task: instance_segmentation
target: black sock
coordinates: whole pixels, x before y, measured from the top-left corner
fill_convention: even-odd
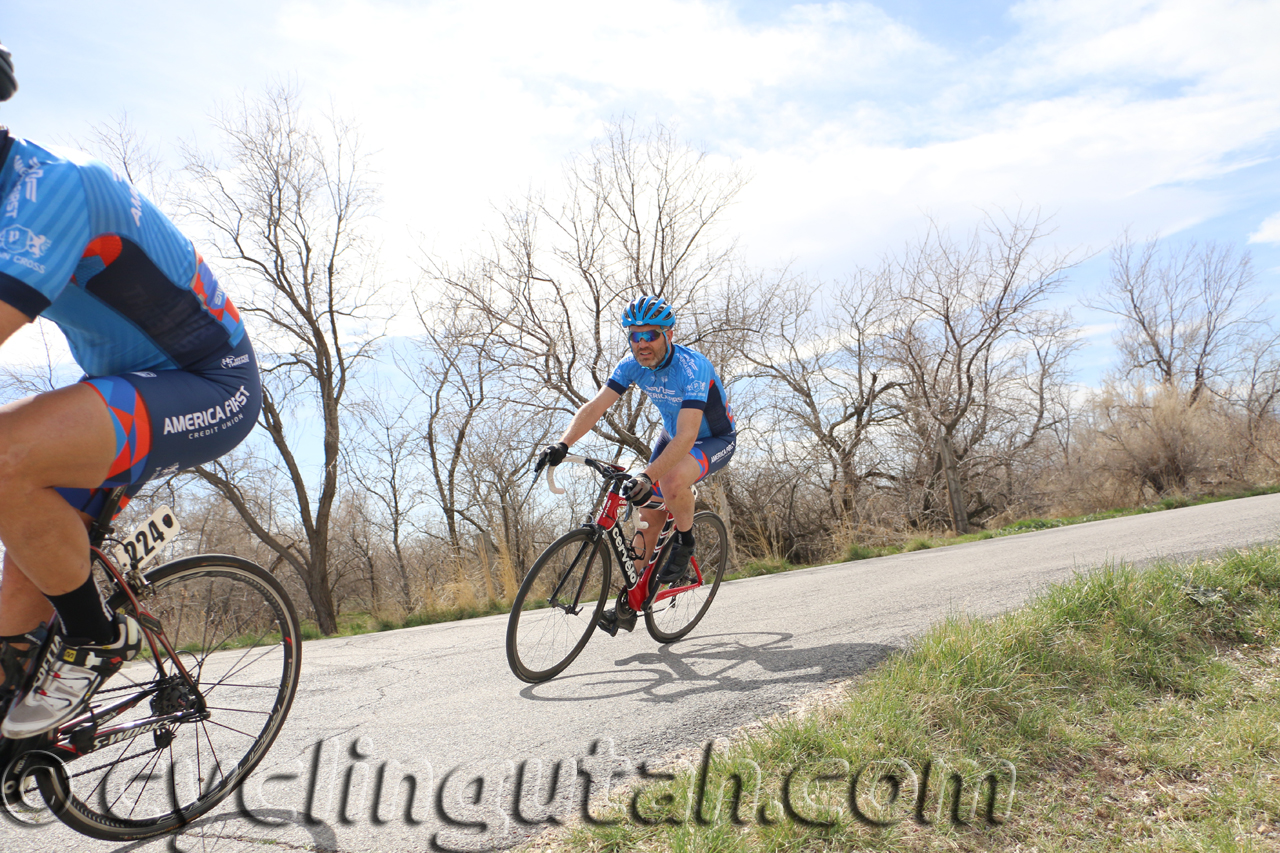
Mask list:
[[[117,631],[105,608],[91,575],[80,587],[65,594],[48,596],[63,624],[63,631],[68,645],[82,645],[86,644],[105,645],[117,640]]]
[[[687,547],[690,547],[694,545],[694,539],[691,528],[690,530],[676,530],[676,540],[677,544]]]

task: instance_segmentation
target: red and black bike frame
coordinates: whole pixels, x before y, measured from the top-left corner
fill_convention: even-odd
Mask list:
[[[659,602],[702,585],[703,580],[696,558],[690,560],[696,580],[683,585],[655,591],[651,596],[651,576],[656,570],[659,559],[674,530],[674,517],[668,512],[653,549],[642,572],[637,572],[638,549],[626,540],[619,518],[627,519],[633,509],[619,492],[627,478],[625,470],[620,466],[580,457],[567,457],[566,461],[582,461],[606,478],[601,508],[596,518],[585,525],[603,534],[617,561],[624,579],[624,591],[618,598],[635,612],[639,613]],[[644,541],[638,530],[635,538]]]

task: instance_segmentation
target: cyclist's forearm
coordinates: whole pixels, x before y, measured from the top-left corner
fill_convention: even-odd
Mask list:
[[[560,441],[570,447],[589,432],[608,409],[620,396],[606,385],[594,398],[583,405],[575,414],[569,426],[561,436]]]
[[[576,415],[569,427],[561,436],[560,441],[568,447],[572,447],[577,441],[590,431],[596,422],[598,418],[581,418]]]

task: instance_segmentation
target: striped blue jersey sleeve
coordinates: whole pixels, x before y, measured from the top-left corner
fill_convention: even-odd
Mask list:
[[[15,180],[5,199],[0,217],[0,299],[33,318],[48,308],[68,284],[90,235],[89,215],[83,186],[77,168],[68,162],[41,163],[37,158],[17,156],[11,164]]]

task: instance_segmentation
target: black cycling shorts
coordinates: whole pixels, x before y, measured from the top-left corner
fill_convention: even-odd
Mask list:
[[[721,469],[730,461],[736,448],[736,432],[718,436],[710,436],[698,439],[690,450],[690,454],[700,466],[701,473],[696,482]],[[657,459],[669,443],[673,437],[663,428],[651,454],[650,463]],[[661,498],[661,492],[657,484],[654,484],[654,493]]]

